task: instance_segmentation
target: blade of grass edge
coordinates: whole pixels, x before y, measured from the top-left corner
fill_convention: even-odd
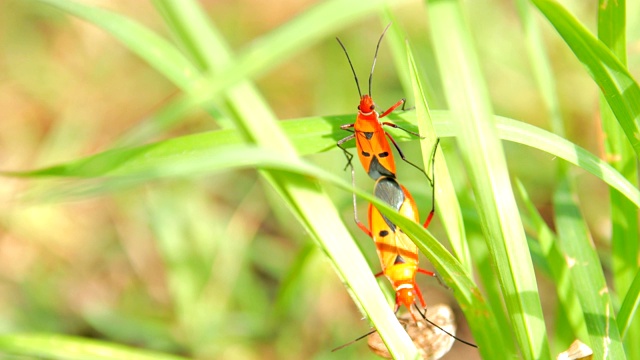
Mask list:
[[[549,268],[550,272],[550,278],[556,285],[556,290],[560,304],[563,308],[569,324],[573,332],[575,338],[581,339],[584,343],[588,338],[588,334],[582,309],[572,282],[570,280],[570,275],[568,267],[563,254],[558,246],[556,236],[546,223],[534,205],[523,183],[518,179],[515,180],[522,200],[529,213],[529,216],[536,231],[538,241]],[[566,344],[567,347],[571,344]]]
[[[611,252],[613,271],[613,281],[616,298],[623,302],[638,270],[637,255],[639,251],[639,245],[637,241],[627,241],[640,238],[638,224],[638,209],[620,193],[614,189],[610,189],[611,219]],[[637,158],[624,133],[609,106],[604,96],[600,93],[600,117],[604,134],[606,160],[632,184],[638,186],[637,165]],[[605,2],[600,0],[598,8],[598,38],[605,44],[625,67],[627,63],[626,45],[626,1]],[[627,354],[630,358],[640,358],[640,342],[636,341],[640,334],[640,321],[635,320],[625,324],[629,337],[624,337]]]
[[[625,359],[626,355],[620,338],[609,291],[599,259],[594,245],[590,238],[588,230],[577,204],[572,196],[572,184],[570,178],[565,178],[560,183],[554,195],[553,201],[559,244],[567,263],[575,290],[582,307],[589,336],[589,344],[596,359]]]
[[[441,143],[437,151],[435,159],[430,159],[437,135],[433,123],[427,101],[427,96],[420,80],[414,58],[406,41],[407,37],[398,25],[390,29],[388,36],[396,66],[401,78],[409,78],[411,88],[406,88],[407,93],[413,93],[419,132],[426,139],[420,142],[424,168],[430,173],[431,165],[431,160],[435,161],[435,172],[433,176],[436,186],[435,190],[436,200],[436,215],[442,223],[448,236],[448,240],[455,255],[470,275],[472,271],[472,264],[460,208],[449,170],[446,163]],[[384,13],[384,21],[388,23],[393,20],[388,9]],[[409,66],[407,67],[407,56],[409,60]]]
[[[561,5],[556,0],[531,0],[558,32],[576,56],[585,66],[589,74],[597,84],[634,150],[637,156],[640,155],[640,88],[626,68],[604,44],[596,38],[576,19]]]
[[[618,313],[618,326],[622,337],[625,338],[626,336],[640,304],[640,271],[638,271],[626,295]]]
[[[316,181],[299,177],[293,177],[267,171],[262,174],[281,195],[298,219],[319,243],[330,259],[336,271],[352,291],[351,294],[373,322],[389,350],[395,357],[418,358],[417,350],[393,314],[370,272],[367,264],[344,225],[335,207]],[[251,141],[264,148],[277,150],[285,160],[296,158],[295,150],[279,127],[275,118],[251,83],[244,80],[226,92],[229,104],[236,112],[239,127],[246,133]],[[189,33],[191,38],[202,37],[198,44],[206,44],[216,49],[215,56],[201,50],[208,69],[220,70],[231,64],[233,60],[227,45],[212,24],[203,24],[199,21],[207,21],[205,16],[192,17],[193,13],[202,12],[194,1],[183,1],[179,3],[168,1],[158,1],[163,3],[164,12],[171,12],[172,16],[172,25],[181,27],[181,33]]]
[[[238,145],[242,140],[238,133],[231,130],[219,130],[215,131],[188,135],[141,146],[122,149],[114,149],[65,163],[38,169],[23,171],[3,171],[0,175],[31,178],[60,177],[89,178],[112,174],[125,175],[132,170],[149,166],[158,161],[168,161],[172,158],[178,161],[186,161],[191,157],[197,157],[207,154],[213,156],[219,147]],[[545,130],[516,120],[495,116],[500,139],[529,146],[552,155],[551,161],[557,157],[589,172],[620,192],[636,205],[640,207],[640,191],[608,164],[583,148]],[[352,115],[345,116],[330,116],[306,118],[279,122],[282,129],[294,145],[300,155],[307,155],[334,149],[336,141],[343,137],[338,131],[340,125],[352,120]],[[431,111],[437,133],[442,137],[455,136],[457,125],[451,122],[453,115],[450,111],[442,110]],[[393,117],[395,121],[412,130],[410,122],[415,122],[415,113],[405,113]],[[414,140],[399,131],[393,135],[398,142]]]
[[[182,357],[139,349],[109,342],[77,337],[53,334],[23,333],[0,335],[0,353],[7,355],[34,356],[32,358],[62,359],[91,359],[106,360],[110,359],[155,360],[187,360]]]
[[[471,184],[479,204],[478,209],[487,238],[487,243],[498,270],[500,282],[515,336],[524,359],[549,359],[550,355],[542,311],[534,271],[510,182],[503,150],[498,138],[490,104],[468,27],[464,20],[460,3],[456,1],[440,1],[429,1],[429,14],[433,31],[432,35],[440,71],[443,79],[446,97],[450,108],[457,113],[454,117],[459,130],[457,139],[465,165],[469,171]]]
[[[437,183],[436,192],[438,214],[444,218],[443,223],[452,225],[455,235],[462,235],[449,240],[461,266],[469,277],[472,273],[472,263],[462,221],[461,211],[445,160],[442,150],[438,149],[436,157],[430,161],[436,161],[433,177],[435,186]],[[496,358],[508,351],[507,345],[511,342],[503,336],[499,329],[495,316],[489,315],[478,316],[478,310],[465,312],[468,323],[478,342],[480,351],[485,358]],[[411,81],[412,81],[418,124],[422,134],[428,134],[425,139],[421,140],[422,155],[425,160],[425,168],[428,170],[433,147],[436,143],[436,135],[426,100],[409,43],[406,41],[406,53]],[[428,247],[423,243],[417,244],[425,254]],[[491,315],[490,309],[487,304],[483,302],[483,306]],[[471,304],[462,303],[460,299],[461,305],[466,305],[463,310]],[[474,287],[474,291],[479,291]]]

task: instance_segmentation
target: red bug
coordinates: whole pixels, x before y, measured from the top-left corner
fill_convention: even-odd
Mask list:
[[[342,125],[341,129],[354,132],[352,134],[338,141],[337,145],[344,153],[347,160],[347,167],[351,165],[353,155],[342,145],[346,142],[355,139],[358,157],[364,169],[371,178],[376,180],[383,176],[390,177],[396,177],[396,166],[393,153],[389,141],[393,144],[402,160],[422,172],[434,189],[434,181],[423,169],[406,158],[400,147],[392,136],[384,130],[383,125],[399,129],[421,138],[420,134],[407,130],[391,122],[384,122],[380,120],[402,105],[404,110],[405,99],[401,99],[381,114],[377,113],[375,104],[371,96],[372,90],[372,79],[380,44],[391,23],[384,30],[378,41],[369,78],[369,94],[362,95],[358,78],[345,46],[338,37],[336,39],[342,48],[346,56],[354,77],[360,97],[358,112],[355,123]],[[439,142],[439,138],[433,148],[432,161]],[[435,206],[435,198],[432,196],[432,212]]]
[[[374,240],[383,271],[375,276],[385,275],[391,282],[396,293],[396,299],[395,312],[402,305],[406,306],[412,314],[411,308],[417,297],[424,309],[426,304],[419,288],[414,281],[417,272],[436,277],[436,274],[418,267],[418,248],[406,234],[386,217],[374,206],[370,203],[368,211],[369,229],[359,221],[358,226]],[[375,183],[374,195],[388,204],[407,218],[419,221],[419,213],[414,199],[407,189],[391,177],[382,177]],[[430,213],[423,226],[427,228],[434,214]]]
[[[476,345],[457,337],[438,325],[430,321],[415,303],[417,297],[423,309],[426,309],[426,303],[422,294],[415,281],[416,274],[421,273],[438,278],[436,273],[418,268],[418,248],[405,233],[386,217],[374,206],[370,203],[368,211],[369,229],[356,218],[356,222],[361,229],[374,240],[383,271],[375,275],[376,277],[384,275],[390,280],[396,293],[395,306],[394,312],[398,311],[401,305],[407,307],[414,322],[418,322],[411,308],[412,304],[424,320],[460,342],[473,347],[477,347]],[[388,204],[406,217],[418,222],[419,218],[417,206],[410,192],[393,177],[381,177],[375,182],[374,195]],[[333,350],[338,350],[374,333],[374,330]],[[433,210],[427,218],[423,226],[428,227],[433,216]]]

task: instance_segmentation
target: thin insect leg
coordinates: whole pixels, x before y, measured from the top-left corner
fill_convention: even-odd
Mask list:
[[[417,271],[423,274],[434,277],[438,277],[436,275],[436,273],[423,269],[419,268]]]
[[[400,110],[403,111],[410,111],[415,109],[415,106],[413,106],[409,108],[405,108],[406,102],[405,102]]]
[[[416,290],[416,295],[417,293],[420,302],[423,307],[426,308],[426,303],[420,290],[414,282],[414,286]],[[411,311],[410,308],[409,310]]]
[[[435,179],[436,181],[435,172],[435,160],[436,152],[440,142],[440,138],[437,138],[436,142],[434,146],[429,160],[431,164],[432,182],[431,180],[432,194],[432,206],[429,214],[423,226],[426,229],[429,225],[435,213]]]
[[[450,333],[438,325],[426,318],[426,308],[424,313],[420,310],[416,304],[414,304],[414,305],[416,309],[424,320],[433,326],[439,329],[448,335],[457,340],[467,345],[472,347],[477,348],[478,346],[470,342],[461,339]]]
[[[387,116],[390,113],[396,109],[396,108],[405,103],[405,99],[403,98],[393,105],[388,109],[382,113],[379,117],[380,118]]]
[[[355,126],[355,124],[353,123],[351,124],[344,124],[340,126],[340,129],[349,131],[353,132],[355,131],[349,129],[356,127]]]
[[[401,130],[407,133],[415,136],[420,138],[421,139],[426,139],[418,133],[411,131],[399,126],[399,125],[389,122],[383,122],[382,125],[391,127],[397,129]]]
[[[426,230],[429,226],[435,214],[435,203],[434,199],[435,193],[435,189],[436,188],[432,187],[432,208],[429,213],[423,225],[423,226]]]
[[[342,150],[347,160],[347,164],[343,170],[346,170],[350,165],[353,169],[352,163],[352,160],[354,155],[347,150],[347,149],[342,146],[342,144],[355,138],[355,134],[352,134],[342,139],[337,142],[337,146]]]
[[[389,133],[385,132],[385,134],[393,144],[401,158],[401,159],[407,163],[420,171],[426,176],[428,180],[430,185],[433,186],[433,182],[425,170],[420,167],[407,159],[399,146],[393,137]]]
[[[372,237],[372,234],[370,230],[359,220],[357,212],[357,200],[355,192],[353,192],[352,195],[353,207],[353,211],[354,219],[359,228],[365,232],[369,237]],[[352,183],[352,187],[355,191],[356,186],[355,181],[355,171],[354,166],[350,163],[347,165],[351,167]]]
[[[431,153],[430,159],[432,171],[432,176],[434,176],[435,172],[435,160],[436,152],[440,142],[440,138],[438,137],[434,145],[433,149]]]
[[[437,272],[433,272],[423,269],[419,268],[417,271],[420,273],[436,278],[436,279],[441,286],[448,290],[450,289],[443,281],[441,277]]]

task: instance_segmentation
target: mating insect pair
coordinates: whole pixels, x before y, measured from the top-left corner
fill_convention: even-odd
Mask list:
[[[360,97],[357,117],[355,123],[341,126],[341,129],[352,131],[352,134],[338,141],[337,145],[342,149],[347,159],[347,167],[351,167],[353,181],[355,186],[355,177],[352,163],[353,155],[342,145],[348,141],[355,139],[358,157],[368,175],[376,181],[375,195],[409,218],[419,221],[417,207],[413,198],[406,188],[396,181],[396,166],[393,153],[389,141],[393,144],[402,160],[421,171],[427,178],[432,188],[432,207],[423,227],[427,228],[432,219],[435,211],[435,182],[422,168],[408,160],[392,136],[384,130],[383,125],[403,130],[410,134],[420,137],[418,133],[409,131],[389,122],[379,121],[406,102],[402,99],[381,114],[376,111],[371,95],[373,74],[380,45],[383,38],[390,24],[384,30],[376,46],[373,63],[369,77],[369,94],[362,95],[357,75],[343,42],[336,38],[345,53],[354,77]],[[418,251],[416,245],[399,229],[373,206],[369,205],[369,229],[358,220],[357,214],[356,199],[354,194],[354,218],[359,227],[375,240],[383,271],[378,276],[384,273],[394,285],[396,292],[396,311],[401,303],[411,310],[416,294],[424,309],[426,303],[415,283],[415,275],[418,271],[434,277],[434,273],[418,268]],[[432,161],[440,141],[436,141],[432,155]]]
[[[432,188],[432,203],[431,210],[423,226],[428,227],[435,213],[435,178],[430,177],[424,170],[407,159],[393,137],[383,129],[383,125],[400,129],[410,134],[420,137],[420,135],[402,128],[390,122],[379,121],[403,104],[403,110],[406,99],[402,99],[381,114],[377,112],[371,96],[372,78],[380,44],[390,24],[383,31],[377,44],[369,79],[369,94],[362,95],[358,79],[346,49],[342,42],[336,38],[344,51],[354,76],[360,98],[356,123],[341,126],[340,128],[354,133],[338,141],[337,146],[342,149],[347,159],[347,167],[351,167],[352,181],[355,187],[354,169],[352,163],[353,155],[342,146],[345,142],[355,139],[359,159],[368,175],[376,181],[374,195],[385,202],[401,214],[417,222],[420,221],[416,204],[409,191],[396,180],[396,167],[392,150],[388,140],[393,144],[402,160],[421,171],[426,177]],[[424,320],[431,323],[415,303],[416,296],[424,310],[427,304],[415,281],[416,273],[423,273],[430,276],[436,276],[436,274],[418,267],[418,248],[405,233],[386,217],[373,205],[369,205],[368,214],[369,228],[358,220],[357,213],[356,198],[354,193],[354,218],[359,227],[374,240],[383,271],[375,276],[385,275],[392,282],[396,295],[395,312],[402,305],[407,307],[413,319],[418,322],[411,308],[413,304]],[[439,140],[435,144],[430,158],[432,177],[434,173],[434,160]],[[446,333],[468,345],[475,346],[454,336],[441,328]]]

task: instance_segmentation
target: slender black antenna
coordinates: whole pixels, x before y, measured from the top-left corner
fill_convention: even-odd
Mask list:
[[[359,337],[352,341],[342,345],[338,347],[331,350],[331,352],[334,352],[346,347],[376,332],[378,330],[374,329],[369,332]]]
[[[362,96],[359,84],[358,78],[355,71],[347,51],[345,47],[338,37],[336,37],[336,39],[339,43],[343,50],[347,58],[353,74],[357,87],[360,98],[362,98]]]
[[[391,26],[391,23],[389,23],[384,30],[377,44],[375,52],[372,66],[369,78],[369,95],[372,96],[372,78],[377,58],[378,51],[382,40],[389,27]]]
[[[476,348],[478,348],[478,346],[474,344],[467,341],[461,339],[450,333],[428,319],[427,319],[425,314],[421,312],[418,306],[414,303],[414,306],[424,320],[428,322],[430,324],[436,327],[456,340],[457,340],[469,346]]]

